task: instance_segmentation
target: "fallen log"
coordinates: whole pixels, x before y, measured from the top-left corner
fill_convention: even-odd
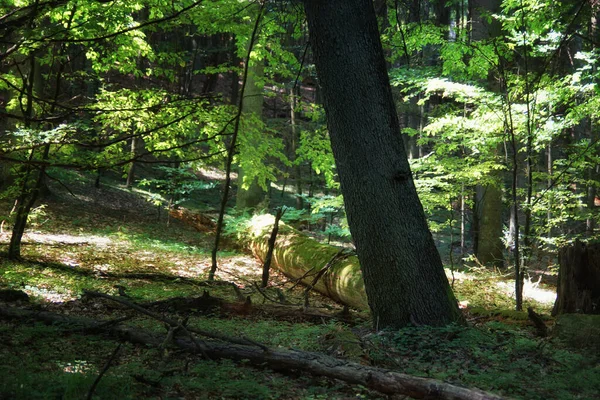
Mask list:
[[[434,379],[417,377],[346,361],[317,353],[294,350],[280,350],[270,349],[264,350],[260,347],[234,344],[217,341],[204,341],[202,353],[213,359],[247,360],[260,367],[266,365],[273,370],[299,370],[313,374],[341,380],[351,384],[358,384],[385,394],[398,394],[420,399],[465,400],[501,400],[502,397],[476,389],[469,389],[446,383]],[[41,321],[47,324],[76,325],[84,331],[102,331],[119,339],[158,348],[164,343],[164,338],[150,331],[118,324],[109,326],[104,322],[82,317],[74,317],[47,312],[0,306],[0,317],[4,319],[28,319]],[[195,353],[199,351],[197,344],[190,337],[174,337],[172,343],[183,350]]]
[[[347,257],[339,257],[333,263],[329,264],[340,251],[340,248],[320,243],[288,225],[280,222],[279,230],[272,257],[272,265],[287,276],[293,279],[299,279],[304,285],[312,285],[315,290],[343,304],[359,309],[365,310],[369,309],[361,271],[358,259],[355,255]],[[241,239],[254,255],[264,262],[268,251],[268,242],[274,222],[274,217],[270,215],[261,215],[253,217],[248,228]],[[313,284],[314,278],[323,271],[322,276]]]
[[[201,213],[196,213],[181,207],[173,209],[169,209],[169,215],[173,218],[177,219],[190,226],[200,232],[213,232],[216,228],[216,223],[209,217]]]

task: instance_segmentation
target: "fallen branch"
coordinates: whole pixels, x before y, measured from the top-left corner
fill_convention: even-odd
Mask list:
[[[169,325],[174,328],[179,327],[185,332],[189,331],[200,335],[236,344],[257,346],[266,351],[267,347],[263,345],[245,338],[239,339],[208,331],[192,328],[184,328],[179,322],[150,311],[136,304],[122,298],[113,296],[98,292],[90,291],[84,289],[84,294],[93,297],[99,297],[108,299],[124,305],[152,318]]]
[[[321,354],[296,350],[280,350],[270,349],[266,351],[252,346],[210,341],[205,343],[205,353],[213,359],[249,360],[253,365],[266,366],[275,370],[293,371],[297,370],[341,380],[351,384],[357,384],[385,394],[400,394],[419,399],[462,400],[501,400],[502,397],[476,389],[465,388],[432,379],[413,376],[342,360]],[[102,323],[87,318],[66,316],[47,312],[43,312],[0,306],[0,317],[6,319],[33,319],[50,324],[76,324],[89,328],[98,327]],[[158,348],[164,340],[154,333],[137,328],[120,325],[115,326],[106,326],[103,330],[117,338],[135,343]],[[188,337],[175,337],[173,343],[181,349],[194,353],[198,352],[196,345]]]
[[[87,394],[87,400],[91,400],[93,396],[93,394],[97,386],[104,375],[108,370],[116,358],[118,354],[121,347],[120,343],[116,348],[111,355],[109,359],[106,363],[93,383],[89,390]]]

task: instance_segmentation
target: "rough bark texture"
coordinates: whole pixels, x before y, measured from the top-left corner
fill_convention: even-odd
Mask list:
[[[269,367],[276,370],[293,371],[301,371],[342,380],[349,383],[361,385],[386,394],[401,394],[421,399],[462,400],[500,400],[502,397],[475,389],[468,389],[431,379],[412,376],[341,360],[321,354],[294,350],[264,350],[256,346],[239,345],[214,341],[202,341],[201,346],[202,354],[214,359],[247,360],[256,365]],[[27,318],[38,320],[47,324],[76,325],[84,331],[108,332],[119,339],[158,348],[165,341],[163,337],[145,330],[119,325],[108,325],[86,318],[78,318],[45,312],[38,312],[0,306],[0,317],[7,319],[16,318],[20,319]],[[198,341],[194,342],[188,338],[178,337],[173,340],[174,345],[189,352],[196,352],[200,351]]]
[[[367,0],[326,1],[304,0],[317,73],[323,93],[330,137],[345,203],[350,228],[361,264],[367,293],[375,324],[379,327],[398,328],[412,323],[434,325],[442,325],[458,320],[460,316],[456,301],[450,288],[415,188],[404,147],[390,86],[372,2]]]
[[[557,290],[557,297],[552,314],[556,315],[568,313],[600,314],[600,244],[587,244],[577,241],[574,245],[563,248],[559,251],[559,278]]]
[[[339,248],[321,243],[280,222],[277,239],[273,248],[272,265],[287,276],[294,279],[302,278],[301,282],[307,285],[312,284],[314,278],[340,250]],[[369,308],[359,263],[357,256],[350,256],[335,262],[320,278],[314,286],[315,290],[339,302],[355,308],[365,310]],[[261,215],[253,218],[250,230],[247,237],[243,239],[256,257],[264,262],[268,251],[268,241],[274,222],[274,217],[270,215]]]
[[[501,183],[497,185],[489,184],[482,186],[478,186],[476,195],[478,218],[475,246],[476,250],[475,255],[483,265],[499,268],[504,267],[504,259],[502,238],[503,224],[502,216],[503,208]],[[499,11],[501,0],[469,0],[472,15],[471,22],[471,40],[476,41],[485,41],[495,38],[500,32],[501,26],[494,20],[488,19],[487,15]],[[487,86],[497,91],[496,79],[490,71],[487,81]],[[502,174],[497,171],[492,171],[488,173],[495,182],[502,182]],[[504,150],[499,144],[496,150],[496,155],[503,154]]]

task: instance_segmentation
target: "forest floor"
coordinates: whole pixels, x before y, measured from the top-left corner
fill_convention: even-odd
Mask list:
[[[207,314],[191,309],[162,313],[178,319],[189,318],[187,326],[256,341],[273,348],[290,348],[317,352],[418,376],[435,378],[461,386],[486,390],[514,399],[593,399],[600,393],[600,353],[552,338],[538,338],[525,313],[512,312],[511,283],[504,274],[473,268],[454,272],[454,288],[469,325],[440,328],[413,327],[393,332],[375,332],[364,313],[353,312],[353,323],[344,323],[333,318],[303,319],[291,305],[288,312],[247,314],[232,312]],[[119,290],[139,305],[177,297],[190,298],[205,293],[235,305],[239,294],[230,285],[212,285],[206,282],[214,236],[210,233],[200,233],[171,218],[148,201],[148,193],[141,190],[128,190],[111,179],[96,190],[90,177],[69,173],[60,178],[64,185],[50,181],[51,193],[34,212],[23,245],[23,261],[13,262],[0,257],[0,288],[23,289],[31,300],[7,303],[0,302],[0,306],[15,306],[101,320],[128,317],[127,324],[167,335],[164,325],[109,300],[81,295],[84,289],[119,296]],[[363,387],[304,373],[281,373],[227,360],[206,360],[199,354],[192,354],[169,348],[155,349],[124,342],[94,392],[94,399],[382,399],[388,397]],[[70,327],[20,320],[0,320],[0,399],[84,399],[118,344],[105,334],[86,334]],[[301,304],[304,290],[283,275],[272,273],[270,286],[261,293],[253,283],[260,281],[262,264],[229,239],[220,253],[217,280],[235,283],[243,297],[250,296],[252,303],[259,307],[282,295],[292,304]],[[528,285],[528,303],[544,316],[549,315],[555,293],[533,279]],[[310,299],[311,307],[329,315],[340,311],[341,306],[313,292]],[[198,209],[214,209],[218,199],[218,186],[197,195]],[[0,232],[0,252],[5,252],[10,232]],[[0,202],[0,215],[8,215],[11,204]],[[550,328],[554,324],[550,317],[545,317]]]

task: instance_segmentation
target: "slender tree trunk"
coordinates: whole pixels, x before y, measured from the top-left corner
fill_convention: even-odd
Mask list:
[[[26,227],[29,214],[41,192],[45,188],[46,166],[41,164],[35,172],[33,165],[27,164],[20,193],[16,206],[16,215],[8,251],[8,259],[19,259],[21,255],[21,242]],[[43,90],[43,79],[40,65],[33,52],[30,56],[30,69],[25,89],[27,96],[25,112],[26,119],[25,126],[30,127],[34,112],[34,94],[41,97]],[[65,64],[61,61],[66,51],[65,45],[61,44],[57,52],[58,67],[56,71],[54,94],[49,112],[50,114],[54,113],[61,89],[62,77]],[[50,152],[50,144],[45,144],[41,152],[41,160],[47,160]],[[73,6],[67,26],[70,29],[77,7]],[[31,150],[29,162],[35,161],[35,150]],[[36,0],[34,7],[38,7],[40,1]],[[33,18],[30,23],[30,28],[34,27]],[[36,16],[36,11],[31,14]]]
[[[323,92],[331,143],[338,171],[350,228],[360,260],[370,307],[376,328],[396,328],[412,324],[444,325],[459,319],[460,314],[428,226],[422,206],[418,198],[404,147],[388,77],[372,2],[368,0],[346,0],[342,2],[304,0],[317,72]]]
[[[503,208],[502,199],[502,178],[498,172],[490,172],[491,178],[497,183],[478,186],[476,199],[479,221],[478,225],[476,251],[475,255],[482,264],[496,268],[502,268],[504,264],[502,233],[503,224],[502,215]],[[497,36],[500,32],[500,25],[495,21],[488,21],[484,13],[493,13],[499,11],[501,0],[469,0],[469,6],[471,18],[471,40],[476,41],[484,41]],[[488,86],[495,86],[495,79],[490,75],[487,80]],[[496,155],[501,154],[501,147],[496,148]]]
[[[461,194],[460,198],[461,206],[461,213],[460,236],[461,259],[465,253],[466,247],[466,209],[464,189],[464,184],[461,189]]]
[[[213,281],[218,267],[217,260],[217,255],[219,248],[226,206],[228,201],[231,179],[231,170],[238,136],[240,127],[240,123],[242,115],[242,109],[243,95],[247,82],[249,65],[249,61],[251,57],[251,51],[258,33],[260,22],[262,18],[265,5],[262,3],[258,11],[250,39],[242,77],[242,82],[240,90],[240,95],[238,101],[238,110],[235,119],[233,131],[228,149],[226,164],[225,181],[223,187],[223,191],[215,235],[215,240],[213,248],[211,252],[211,266],[208,277],[208,281]]]
[[[547,147],[546,161],[546,165],[548,177],[547,182],[547,186],[546,190],[550,190],[553,185],[553,162],[552,149],[552,145],[550,142]],[[552,210],[552,199],[549,205],[547,215],[547,223],[548,229],[547,234],[548,240],[553,236],[551,223],[552,215],[551,208]]]
[[[137,162],[133,161],[129,164],[128,174],[127,172],[126,187],[131,189],[135,180],[135,171],[136,163]],[[131,141],[130,155],[133,160],[136,157],[137,145],[137,138],[133,137]]]
[[[33,184],[33,187],[27,187],[31,184],[29,181],[29,177],[27,177],[20,196],[17,202],[15,221],[12,231],[11,238],[8,250],[8,258],[12,260],[20,259],[21,255],[21,246],[22,238],[26,228],[29,214],[39,195],[45,172],[45,167],[40,167],[40,169],[37,173],[37,178]],[[47,159],[50,146],[46,145],[44,151],[43,159]]]
[[[37,180],[34,176],[34,167],[30,164],[26,164],[24,168],[20,192],[15,205],[15,221],[12,230],[8,251],[8,258],[12,260],[20,259],[21,255],[21,242],[27,223],[28,216],[31,209],[37,198],[42,178],[43,170],[38,171]],[[36,62],[35,55],[31,53],[29,63],[29,72],[23,90],[26,94],[26,102],[24,110],[25,122],[25,126],[29,128],[34,114],[33,105],[33,98],[36,87],[40,85],[39,63]],[[29,162],[33,162],[35,155],[35,150],[31,150],[29,157]]]
[[[294,163],[293,171],[294,170],[296,189],[296,208],[301,210],[304,206],[304,202],[302,196],[303,193],[302,188],[302,175],[301,166],[298,162],[296,154],[298,147],[299,140],[298,133],[296,126],[296,94],[293,88],[290,91],[290,106],[291,110],[290,114],[291,122],[291,151]]]

